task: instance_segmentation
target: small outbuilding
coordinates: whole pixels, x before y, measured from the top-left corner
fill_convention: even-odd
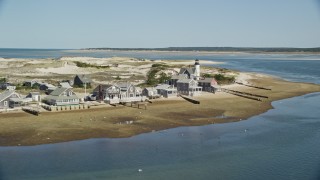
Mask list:
[[[157,89],[153,87],[146,87],[148,88],[144,88],[142,91],[142,95],[143,95],[150,98],[159,97],[159,95]]]
[[[41,101],[41,97],[39,92],[31,92],[25,97],[27,98],[34,102],[40,102]]]

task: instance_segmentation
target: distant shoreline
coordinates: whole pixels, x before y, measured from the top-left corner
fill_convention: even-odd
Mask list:
[[[304,54],[320,54],[320,49],[319,47],[313,48],[255,48],[247,47],[243,48],[237,47],[170,47],[166,48],[84,48],[79,50],[86,50],[93,51],[91,50],[100,51],[126,51],[141,52],[145,51],[150,52],[194,52],[215,53],[219,53],[223,54],[234,53],[248,53],[252,54],[256,53],[261,54],[267,53],[266,54],[274,53],[277,54],[281,53]]]

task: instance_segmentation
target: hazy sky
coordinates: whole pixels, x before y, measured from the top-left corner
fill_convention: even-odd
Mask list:
[[[199,46],[271,47],[320,47],[320,4],[318,0],[4,0],[0,1],[0,48],[76,48],[99,47],[146,47]]]

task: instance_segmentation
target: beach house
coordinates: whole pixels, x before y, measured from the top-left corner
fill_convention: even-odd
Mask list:
[[[179,75],[183,74],[188,75],[186,76],[190,79],[193,79],[198,80],[200,77],[200,64],[198,59],[196,59],[195,62],[194,67],[190,67],[182,68],[180,70]]]
[[[148,97],[148,98],[152,98],[159,97],[159,95],[157,89],[154,87],[146,87],[148,88],[144,88],[142,91],[142,95]]]
[[[216,80],[213,78],[205,78],[198,80],[198,85],[203,88],[201,89],[204,91],[211,92],[215,92],[217,89],[218,84]]]
[[[186,74],[177,74],[179,75],[175,75],[171,76],[171,78],[172,79],[168,80],[168,84],[173,86],[176,87],[177,87],[177,81],[181,79],[188,79],[188,75]]]
[[[202,87],[198,86],[198,82],[196,80],[192,79],[182,79],[177,81],[177,89],[179,94],[187,95],[189,96],[193,96],[201,94],[202,90]]]
[[[58,106],[73,105],[78,105],[80,101],[80,98],[73,92],[71,88],[63,88],[59,87],[61,88],[57,88],[53,91],[46,97],[45,98],[46,103],[50,105]]]
[[[119,83],[115,86],[118,86],[120,89],[120,102],[127,102],[142,101],[146,98],[142,96],[142,92],[141,88],[138,88],[131,83],[129,82],[122,82],[124,83]]]
[[[13,90],[7,90],[3,92],[0,95],[0,109],[4,109],[11,108],[15,107],[15,103],[21,104],[19,103],[23,100],[21,100],[21,96]]]
[[[158,94],[161,96],[166,97],[164,98],[177,97],[178,93],[177,88],[174,87],[174,86],[166,84],[161,84],[155,87],[155,90],[156,88]]]
[[[113,103],[119,103],[121,88],[116,85],[106,84],[108,85],[98,85],[93,91],[92,96],[96,98],[96,100],[104,101],[108,101]]]
[[[73,84],[74,86],[83,87],[86,85],[87,87],[91,86],[92,80],[89,75],[83,74],[79,75],[77,75],[75,76]]]
[[[111,84],[105,85],[98,85],[93,91],[92,96],[96,97],[96,100],[103,100],[108,103],[113,104],[119,103],[122,102],[129,102],[142,101],[146,98],[142,95],[142,89],[133,85],[134,84],[127,82],[123,82],[125,83],[120,83],[112,85]]]

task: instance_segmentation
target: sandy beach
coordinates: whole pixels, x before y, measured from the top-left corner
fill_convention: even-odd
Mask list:
[[[244,120],[255,115],[265,112],[272,108],[271,103],[272,101],[284,99],[309,93],[320,91],[320,85],[304,83],[294,83],[259,74],[251,74],[251,78],[246,80],[255,85],[271,88],[271,91],[259,89],[238,85],[228,87],[229,89],[243,91],[268,96],[269,98],[262,101],[257,101],[221,92],[214,94],[204,92],[203,95],[195,98],[200,101],[200,104],[193,104],[181,98],[165,99],[153,100],[153,103],[148,104],[147,110],[128,106],[119,106],[115,107],[109,106],[95,107],[85,110],[80,110],[60,112],[43,112],[40,116],[36,116],[25,113],[4,113],[0,114],[0,146],[22,146],[54,143],[86,139],[91,138],[101,138],[106,137],[115,138],[128,137],[143,133],[149,133],[155,131],[159,131],[174,127],[202,125],[218,123],[224,123]]]

